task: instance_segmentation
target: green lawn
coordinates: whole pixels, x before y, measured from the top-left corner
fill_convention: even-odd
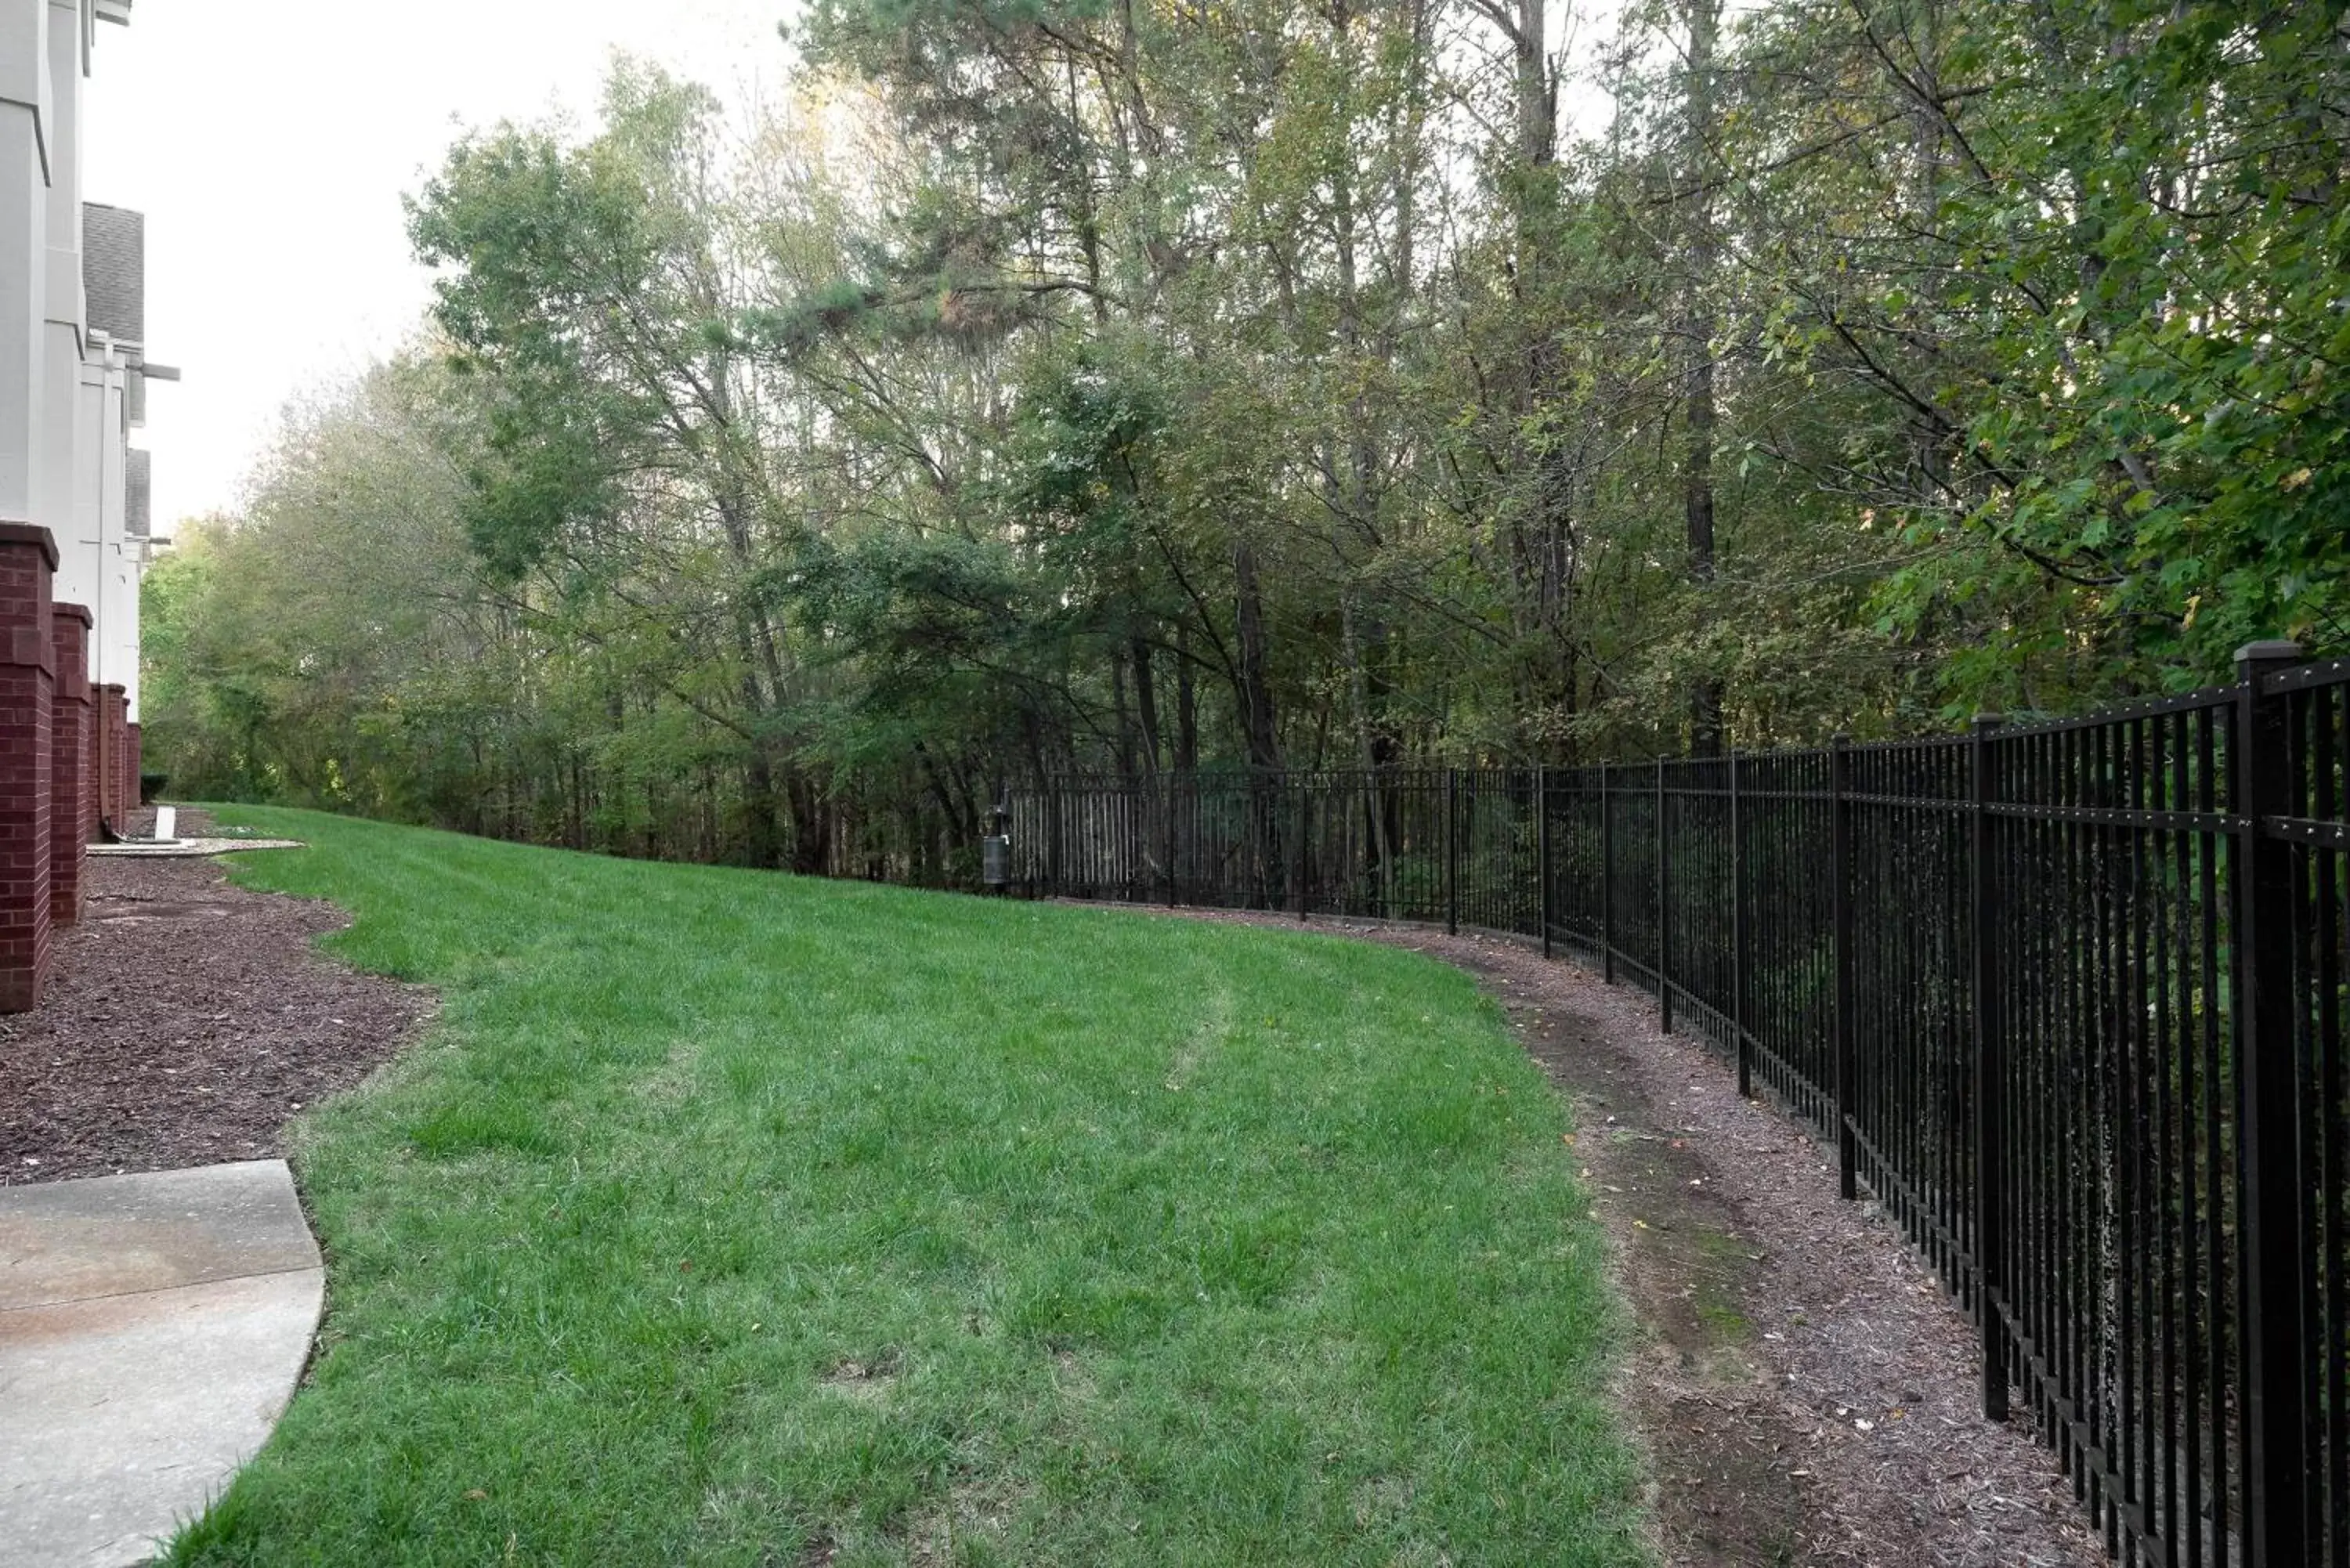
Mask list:
[[[366,1088],[304,1116],[294,1158],[330,1264],[323,1352],[273,1442],[171,1555],[172,1563],[447,1564],[1581,1564],[1640,1563],[1637,1466],[1604,1397],[1618,1312],[1566,1156],[1563,1109],[1467,979],[1414,955],[1342,940],[733,871],[605,860],[301,813],[229,809],[223,819],[310,840],[311,850],[242,857],[239,881],[335,900],[358,917],[333,948],[351,962],[434,985],[446,1004],[431,1036]]]

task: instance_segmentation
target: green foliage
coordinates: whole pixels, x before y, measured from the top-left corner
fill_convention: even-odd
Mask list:
[[[1845,238],[1787,231],[1778,256],[1808,308],[1778,317],[1780,341],[1805,365],[1901,400],[1940,448],[1930,486],[1885,487],[1888,525],[1928,550],[1929,564],[1888,577],[1878,598],[1887,628],[1954,643],[1949,684],[1955,696],[2045,708],[2066,691],[2214,680],[2243,640],[2287,634],[2328,649],[2350,636],[2344,442],[2350,410],[2339,367],[2350,337],[2341,127],[2330,109],[2345,75],[2340,7],[2062,4],[2029,8],[1984,4],[1939,12],[1940,48],[1895,35],[1899,12],[1849,20],[1807,5],[1777,6],[1755,24],[1755,47],[1819,67],[1879,47],[1944,96],[1930,110],[1883,94],[1888,123],[1761,182],[1771,203],[1834,199],[1924,141],[1930,153],[1904,192],[1862,192]],[[1815,140],[1853,109],[1833,102],[1799,105],[1783,138]]]
[[[746,122],[702,90],[623,61],[591,127],[501,127],[464,136],[410,205],[411,236],[439,280],[433,330],[414,358],[292,431],[249,511],[155,576],[157,750],[208,788],[382,812],[586,847],[954,881],[999,780],[1054,770],[1584,758],[1935,729],[1978,707],[2042,712],[2220,678],[2241,641],[2289,634],[2322,656],[2350,644],[2350,214],[2341,107],[2350,71],[2344,8],[2140,0],[1777,0],[1723,17],[1699,0],[1631,7],[1573,62],[1612,110],[1586,140],[1560,134],[1557,68],[1492,7],[1426,0],[1361,8],[827,0],[806,16],[794,90]]]

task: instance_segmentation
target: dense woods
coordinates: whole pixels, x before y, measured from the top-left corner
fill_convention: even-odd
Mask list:
[[[816,0],[776,46],[796,64],[783,99],[748,108],[622,60],[594,125],[498,126],[463,137],[408,209],[438,303],[407,353],[291,414],[239,514],[188,525],[147,583],[147,732],[182,794],[264,796],[627,853],[956,877],[1001,781],[1055,772],[1585,760],[1937,729],[1980,707],[2037,714],[2213,680],[2254,636],[2350,649],[2350,27],[2342,6],[2135,0],[1664,0],[1596,19],[1531,0]]]

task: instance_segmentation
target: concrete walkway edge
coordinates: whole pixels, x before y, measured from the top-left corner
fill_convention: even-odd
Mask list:
[[[324,1271],[284,1161],[269,1160],[0,1189],[0,1568],[124,1568],[149,1561],[179,1527],[200,1514],[267,1437],[296,1387],[323,1308]]]

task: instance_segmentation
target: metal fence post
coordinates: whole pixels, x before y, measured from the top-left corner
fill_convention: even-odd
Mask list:
[[[1600,916],[1603,981],[1613,985],[1616,978],[1616,948],[1614,939],[1614,825],[1609,783],[1613,764],[1603,762],[1600,767],[1599,809],[1601,846],[1600,864]]]
[[[1850,888],[1852,855],[1850,809],[1846,797],[1848,786],[1849,737],[1840,732],[1833,737],[1830,749],[1831,880],[1835,1129],[1840,1196],[1848,1199],[1857,1198],[1856,1147],[1852,1115],[1856,1087],[1856,1052],[1854,1012],[1854,936]]]
[[[2293,804],[2288,701],[2262,692],[2262,677],[2300,660],[2302,649],[2290,641],[2265,641],[2240,649],[2231,782],[2237,824],[2231,863],[2236,1046],[2243,1122],[2239,1131],[2243,1235],[2242,1325],[2244,1466],[2242,1508],[2251,1568],[2286,1568],[2305,1562],[2304,1498],[2308,1424],[2303,1407],[2304,1333],[2301,1316],[2303,1166],[2300,1157],[2292,935],[2294,865],[2289,844],[2263,829],[2264,819],[2290,815]]]
[[[1539,764],[1534,770],[1534,799],[1536,826],[1538,902],[1542,955],[1546,959],[1553,957],[1553,926],[1554,922],[1553,863],[1549,805],[1548,769]]]
[[[1048,897],[1056,898],[1062,896],[1062,856],[1063,817],[1060,780],[1055,776],[1047,779],[1047,813],[1049,824],[1046,865]]]
[[[1661,1033],[1669,1033],[1673,1031],[1672,989],[1669,978],[1670,961],[1669,850],[1665,785],[1665,761],[1660,755],[1656,761],[1654,772],[1654,812],[1656,847],[1656,936],[1654,956]]]
[[[1449,766],[1445,771],[1443,848],[1445,864],[1446,924],[1448,934],[1457,935],[1459,927],[1458,871],[1458,770]]]
[[[1162,798],[1164,814],[1165,868],[1165,897],[1167,905],[1171,908],[1178,904],[1176,813],[1178,809],[1176,775],[1171,772],[1161,775],[1163,782]]]
[[[1741,794],[1739,753],[1732,749],[1727,758],[1729,805],[1731,991],[1731,1004],[1737,1088],[1740,1097],[1752,1097],[1752,1049],[1749,1024],[1747,986],[1749,961],[1748,954],[1746,861]]]
[[[1296,910],[1297,918],[1302,923],[1307,919],[1310,903],[1311,853],[1309,845],[1312,794],[1310,784],[1298,784],[1295,773],[1284,774],[1285,784],[1296,792]]]
[[[1991,742],[2002,719],[1996,713],[1981,713],[1974,719],[1970,745],[1970,821],[1971,1018],[1974,1038],[1972,1085],[1974,1264],[1981,1345],[1981,1396],[1985,1418],[2002,1423],[2009,1416],[2008,1345],[2000,1305],[2004,1300],[2005,1129],[2003,1125],[2004,1048],[1998,960],[2000,894],[1991,805],[1998,799]]]

